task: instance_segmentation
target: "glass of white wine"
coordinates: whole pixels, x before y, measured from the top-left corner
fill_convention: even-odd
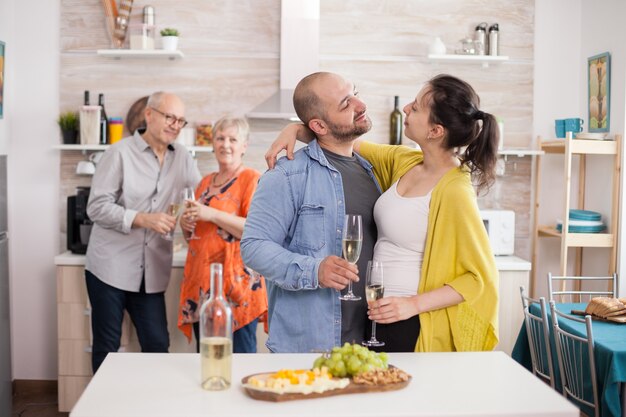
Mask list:
[[[176,217],[176,221],[178,220],[178,216],[181,208],[181,203],[177,201],[170,203],[166,211],[167,214]],[[168,240],[173,240],[173,230],[175,229],[175,225],[171,230],[160,236],[165,239]]]
[[[368,262],[366,280],[366,298],[368,303],[383,298],[384,292],[383,265],[381,261],[370,260]],[[372,330],[370,339],[362,342],[363,346],[376,347],[384,346],[385,343],[377,340],[376,335],[376,322],[372,319]]]
[[[193,202],[195,202],[195,196],[194,189],[191,187],[185,187],[182,192],[182,200],[184,203],[186,208],[190,207]],[[187,239],[191,240],[195,240],[200,239],[195,233],[195,226],[192,231],[191,236]]]
[[[362,220],[360,215],[348,214],[345,217],[342,238],[343,257],[350,263],[355,265],[358,260],[360,255],[362,244]],[[346,294],[340,295],[339,299],[346,301],[356,301],[361,300],[361,297],[354,294],[352,288],[352,282],[350,280]]]

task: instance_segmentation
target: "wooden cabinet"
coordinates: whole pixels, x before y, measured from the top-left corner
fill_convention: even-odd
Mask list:
[[[614,140],[598,140],[572,139],[570,132],[568,138],[544,142],[539,138],[540,149],[547,154],[562,154],[564,159],[564,194],[561,214],[563,231],[569,231],[569,216],[570,208],[585,209],[586,159],[588,155],[606,156],[613,169],[612,182],[612,194],[611,213],[608,219],[608,230],[604,233],[562,233],[552,225],[539,225],[538,220],[540,205],[538,199],[535,204],[534,215],[534,231],[532,262],[533,266],[537,265],[540,255],[538,249],[538,238],[545,237],[555,237],[560,239],[560,266],[559,271],[555,271],[555,275],[564,276],[568,275],[567,267],[571,249],[575,247],[573,276],[580,276],[582,272],[582,248],[605,248],[610,250],[608,269],[608,275],[613,274],[616,269],[616,259],[619,206],[619,194],[621,162],[621,135],[616,135]],[[579,158],[578,185],[578,190],[572,190],[572,162],[576,154]],[[541,156],[538,156],[535,175],[535,196],[540,188],[540,178]],[[534,266],[532,277],[530,292],[533,296],[538,277]],[[573,192],[577,194],[577,206],[571,207],[570,198]],[[594,275],[604,275],[603,271]]]
[[[524,260],[513,256],[496,256],[496,264],[499,274],[499,289],[498,287],[499,303],[498,317],[499,325],[499,342],[495,350],[502,351],[510,356],[522,325],[523,319],[523,314],[519,289],[521,285],[528,288],[529,282],[529,274],[531,267],[530,262]]]
[[[91,343],[92,339],[90,323],[90,307],[85,284],[84,269],[83,265],[58,265],[57,270],[57,316],[58,352],[58,393],[59,411],[67,412],[71,410],[92,377],[91,359]],[[170,283],[165,295],[170,341],[170,352],[195,352],[195,343],[189,344],[184,336],[177,328],[177,315],[179,299],[179,291],[183,273],[183,268],[173,268]],[[140,348],[134,329],[127,314],[124,319],[120,351],[139,352]]]

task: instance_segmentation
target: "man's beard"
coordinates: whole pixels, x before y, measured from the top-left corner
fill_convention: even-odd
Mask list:
[[[348,125],[339,125],[329,121],[326,122],[329,130],[333,137],[342,142],[350,142],[358,138],[369,131],[371,129],[372,125],[371,121],[367,115],[365,115],[367,123],[358,126],[354,124]]]

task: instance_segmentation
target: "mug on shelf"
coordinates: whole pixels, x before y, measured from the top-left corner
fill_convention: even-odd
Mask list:
[[[79,161],[76,168],[76,174],[79,175],[92,175],[94,174],[96,169],[95,164],[91,161]]]
[[[565,138],[568,131],[573,133],[572,137],[575,134],[583,131],[584,120],[580,118],[569,118],[565,119],[555,119],[555,132],[557,138]]]
[[[583,128],[584,120],[580,118],[569,118],[564,120],[565,130],[565,134],[567,134],[567,132],[573,132],[572,136],[583,131]]]

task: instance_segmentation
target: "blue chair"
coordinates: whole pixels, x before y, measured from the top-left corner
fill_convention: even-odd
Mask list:
[[[550,304],[552,323],[563,392],[564,397],[571,400],[580,407],[585,406],[592,408],[596,417],[600,417],[600,408],[598,400],[598,392],[594,354],[594,346],[591,315],[587,315],[583,318],[572,316],[557,310],[553,299]],[[559,326],[559,318],[566,319],[585,324],[586,336],[582,337],[568,332]],[[591,389],[592,395],[589,394],[589,385]]]
[[[524,315],[525,324],[531,356],[532,370],[534,374],[555,389],[555,382],[549,335],[549,325],[546,301],[544,297],[537,299],[533,299],[526,295],[525,288],[521,285],[520,290]],[[541,317],[534,315],[529,311],[529,304],[534,303],[539,304],[541,311]]]

